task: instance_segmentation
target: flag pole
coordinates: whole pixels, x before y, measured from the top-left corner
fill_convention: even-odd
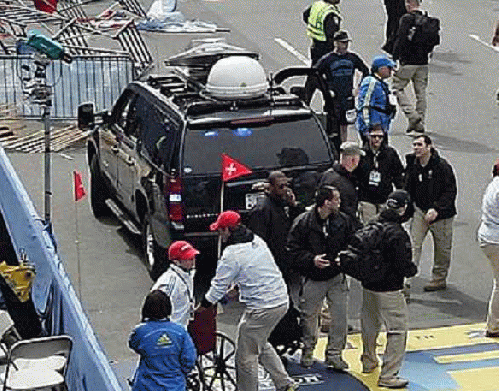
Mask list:
[[[224,210],[224,193],[225,183],[222,177],[222,182],[220,194],[220,212],[221,214]],[[221,254],[222,240],[221,236],[219,235],[218,234],[217,253],[217,260],[220,259]]]
[[[78,291],[80,302],[82,299],[82,289],[81,268],[80,252],[79,243],[79,239],[80,235],[79,234],[78,214],[78,210],[76,198],[74,202],[75,208],[75,243],[76,247],[77,263],[77,277]]]

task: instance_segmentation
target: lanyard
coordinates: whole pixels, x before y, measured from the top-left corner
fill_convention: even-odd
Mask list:
[[[194,303],[193,295],[192,294],[188,283],[184,278],[176,269],[172,267],[172,269],[175,273],[180,279],[184,284],[186,287],[190,303],[191,303],[192,306]]]

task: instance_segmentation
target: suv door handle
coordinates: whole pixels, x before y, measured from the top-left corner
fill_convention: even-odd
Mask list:
[[[119,152],[119,149],[117,145],[115,145],[111,147],[111,151],[116,154]]]

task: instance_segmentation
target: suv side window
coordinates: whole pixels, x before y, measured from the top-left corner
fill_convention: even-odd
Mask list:
[[[136,97],[136,95],[133,91],[129,90],[125,90],[118,100],[115,105],[111,116],[112,122],[118,125],[122,129],[126,129],[129,115],[130,113],[132,118],[134,114],[130,112],[132,104]]]
[[[137,111],[138,132],[140,136],[144,150],[142,152],[147,154],[154,164],[161,166],[165,169],[168,169],[170,165],[177,127],[169,115],[148,101],[144,97],[139,96],[136,103]]]

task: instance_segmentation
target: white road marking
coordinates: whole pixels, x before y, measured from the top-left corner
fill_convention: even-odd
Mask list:
[[[476,35],[470,34],[469,37],[486,46],[492,49],[497,52],[499,52],[499,47],[495,47],[490,44],[490,43],[483,41],[480,37]]]
[[[311,61],[305,56],[287,42],[280,38],[275,38],[275,41],[288,51],[293,55],[300,61],[307,66],[311,66]]]

